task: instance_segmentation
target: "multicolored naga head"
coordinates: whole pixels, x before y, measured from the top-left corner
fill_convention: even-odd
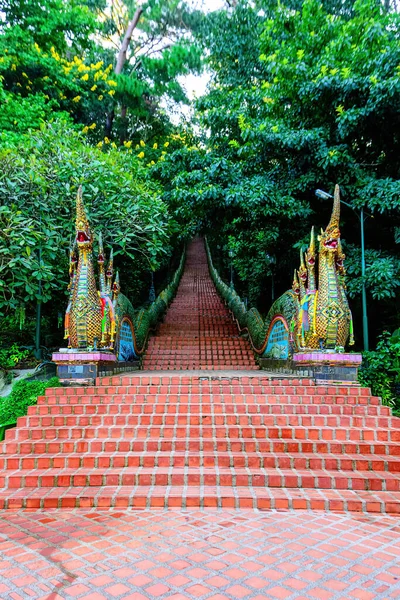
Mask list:
[[[83,202],[82,195],[82,186],[79,186],[77,194],[76,203],[76,243],[78,247],[78,250],[90,250],[92,247],[93,239],[85,209]]]

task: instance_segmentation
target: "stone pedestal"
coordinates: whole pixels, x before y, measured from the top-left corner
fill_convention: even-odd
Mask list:
[[[116,355],[109,351],[104,350],[88,351],[84,350],[80,351],[75,349],[60,349],[59,352],[53,353],[52,360],[57,366],[57,376],[64,385],[93,385],[97,377],[115,374],[126,371],[131,371],[139,368],[139,361],[126,363],[128,362],[118,361]]]
[[[355,353],[340,353],[325,351],[311,351],[297,352],[288,358],[283,360],[267,358],[260,358],[260,365],[262,369],[273,371],[284,374],[310,378],[321,381],[357,382],[358,370],[362,361],[362,355]]]
[[[316,378],[316,380],[331,381],[357,382],[358,370],[362,361],[362,355],[355,353],[340,353],[325,351],[306,351],[294,353],[292,358],[294,367],[299,374],[301,371],[304,376]]]

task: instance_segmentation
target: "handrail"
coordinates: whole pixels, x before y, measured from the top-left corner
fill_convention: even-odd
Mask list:
[[[210,274],[218,292],[224,300],[237,324],[240,333],[245,331],[249,334],[250,342],[254,351],[258,354],[263,354],[267,344],[267,338],[271,319],[269,313],[264,321],[260,314],[256,308],[247,309],[244,303],[236,291],[226,284],[221,278],[213,264],[210,250],[207,238],[205,240],[206,252]]]
[[[158,323],[166,311],[171,302],[175,296],[184,269],[186,254],[185,248],[184,248],[178,269],[176,271],[172,280],[166,288],[161,292],[153,303],[146,309],[141,309],[136,315],[133,323],[134,329],[134,345],[135,353],[139,356],[144,352],[150,332],[154,331]]]

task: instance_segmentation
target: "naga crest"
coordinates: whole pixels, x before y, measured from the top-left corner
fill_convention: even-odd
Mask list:
[[[300,295],[300,286],[298,277],[296,269],[294,270],[294,274],[292,286],[292,290],[296,295]]]
[[[302,284],[305,285],[307,281],[308,273],[307,268],[304,261],[304,257],[302,249],[300,249],[300,266],[298,272],[300,283],[304,283]]]
[[[321,234],[318,238],[320,242],[320,252],[327,252],[334,253],[337,251],[340,239],[340,231],[339,227],[340,215],[340,195],[339,186],[336,184],[334,194],[334,203],[330,221],[325,231],[321,230]]]
[[[314,225],[311,230],[310,243],[308,248],[306,251],[305,255],[307,266],[307,268],[311,268],[315,266],[316,260],[315,238],[314,231]]]
[[[79,186],[76,201],[76,243],[78,247],[78,250],[88,250],[92,248],[93,239],[85,209],[83,202],[82,195],[82,186]]]

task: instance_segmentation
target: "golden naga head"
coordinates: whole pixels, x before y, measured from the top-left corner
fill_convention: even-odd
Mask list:
[[[321,230],[321,234],[318,238],[320,242],[320,251],[323,251],[332,253],[336,253],[339,245],[340,237],[339,220],[340,222],[340,190],[338,185],[335,186],[333,209],[330,221],[325,231]]]
[[[115,279],[112,287],[113,297],[114,301],[117,298],[120,292],[120,285],[119,276],[119,272],[117,271]]]
[[[108,266],[106,272],[106,276],[110,286],[111,286],[111,282],[113,275],[114,270],[113,267],[113,249],[111,249],[110,254]]]
[[[83,203],[82,194],[82,186],[79,186],[77,194],[76,203],[76,243],[79,250],[84,249],[91,249],[93,240],[88,219],[87,218],[85,208]]]
[[[304,261],[304,257],[302,249],[300,249],[300,266],[298,271],[298,275],[301,282],[305,285],[307,281],[308,273],[307,268]]]
[[[102,238],[102,234],[100,231],[98,238],[98,243],[99,247],[98,254],[97,263],[98,261],[99,266],[103,266],[105,262],[105,257]]]
[[[312,268],[315,267],[316,259],[315,237],[314,232],[314,225],[311,230],[310,241],[309,247],[306,251],[305,255],[307,266],[308,268]]]
[[[300,286],[298,278],[296,268],[294,271],[294,276],[292,286],[292,290],[296,295],[300,295]]]

